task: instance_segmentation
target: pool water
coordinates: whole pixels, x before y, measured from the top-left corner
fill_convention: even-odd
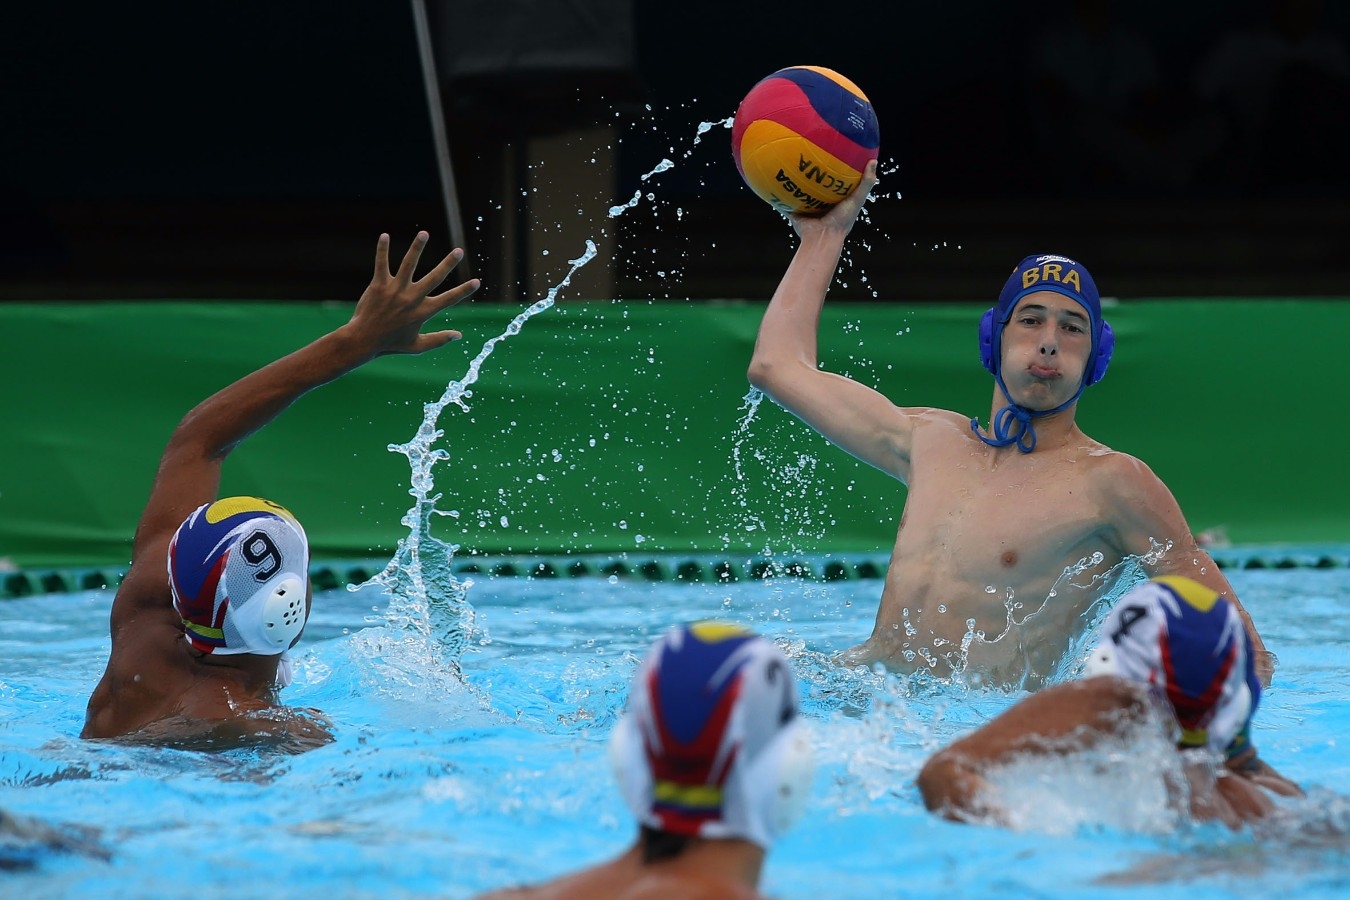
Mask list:
[[[1350,722],[1345,674],[1350,568],[1230,570],[1230,579],[1281,663],[1256,720],[1254,739],[1265,758],[1310,791],[1260,834],[1178,823],[1122,753],[1094,766],[1044,765],[1019,771],[1017,790],[1031,811],[1019,830],[953,824],[926,813],[912,781],[930,752],[1012,703],[1019,695],[835,667],[828,657],[869,634],[881,585],[877,580],[824,582],[793,578],[691,584],[591,576],[567,579],[476,576],[454,641],[390,613],[380,585],[321,593],[298,655],[297,681],[282,693],[286,703],[322,708],[335,723],[336,742],[298,757],[254,749],[208,753],[80,740],[85,703],[107,660],[109,591],[51,595],[0,602],[0,811],[53,826],[78,844],[65,852],[0,831],[0,858],[19,868],[0,872],[0,894],[27,897],[462,897],[507,884],[538,881],[615,855],[629,844],[636,830],[609,773],[605,743],[638,659],[656,635],[673,623],[714,616],[745,624],[780,643],[794,659],[819,762],[808,814],[772,849],[761,889],[779,898],[963,897],[1126,897],[1343,896],[1350,887],[1350,761],[1339,746]]]

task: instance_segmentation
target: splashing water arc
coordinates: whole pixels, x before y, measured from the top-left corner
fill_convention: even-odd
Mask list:
[[[467,601],[467,590],[472,582],[461,582],[451,573],[451,560],[459,547],[436,538],[430,531],[434,515],[450,515],[435,506],[442,495],[435,492],[434,465],[451,457],[448,450],[433,445],[445,434],[438,426],[441,413],[452,404],[467,412],[471,388],[480,376],[482,366],[500,342],[519,333],[527,320],[553,306],[560,291],[570,284],[573,275],[596,256],[596,245],[588,239],[584,255],[569,261],[571,267],[565,277],[539,300],[515,316],[502,333],[488,340],[470,363],[464,377],[450,382],[438,400],[424,405],[424,418],[413,439],[401,444],[392,444],[387,448],[408,458],[411,474],[409,493],[415,500],[400,522],[409,529],[385,568],[368,581],[383,586],[391,597],[386,617],[390,625],[422,635],[438,647],[445,663],[456,671],[472,630],[472,608]]]
[[[436,508],[443,495],[435,491],[434,466],[452,456],[447,449],[435,445],[445,434],[438,424],[442,412],[452,404],[468,413],[468,399],[486,361],[500,342],[519,333],[527,320],[551,307],[576,273],[598,255],[595,241],[587,238],[585,253],[569,262],[570,270],[545,296],[516,315],[501,334],[487,341],[473,360],[462,378],[449,382],[438,400],[424,405],[423,422],[408,442],[387,445],[389,450],[407,457],[410,468],[409,494],[415,499],[400,521],[409,530],[384,568],[365,583],[381,585],[390,596],[385,618],[390,627],[419,638],[432,647],[438,662],[457,674],[460,660],[473,632],[474,616],[466,595],[473,582],[455,579],[450,565],[460,546],[437,538],[431,531],[436,517],[458,515]],[[719,120],[701,122],[681,159],[688,159],[709,131],[719,126],[729,130],[734,122],[731,116]],[[626,202],[608,207],[607,218],[616,219],[645,200],[652,203],[656,195],[640,187]],[[677,166],[671,159],[665,158],[639,177],[643,184]],[[752,390],[741,431],[743,437],[759,403]],[[749,513],[746,526],[753,530],[759,517]],[[365,585],[352,585],[350,590],[358,590]],[[736,459],[738,479],[743,477]]]

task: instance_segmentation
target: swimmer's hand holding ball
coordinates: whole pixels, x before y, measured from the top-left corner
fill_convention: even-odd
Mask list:
[[[867,163],[878,156],[879,130],[874,110],[864,93],[846,77],[824,67],[803,66],[781,69],[758,82],[740,103],[733,121],[732,152],[739,172],[753,192],[780,212],[819,215],[851,194],[859,183]]]

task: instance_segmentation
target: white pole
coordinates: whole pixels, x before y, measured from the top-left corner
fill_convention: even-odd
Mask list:
[[[435,66],[428,18],[424,0],[411,0],[426,97],[442,190],[442,195],[449,227],[452,245],[465,249],[465,256],[457,268],[457,275],[466,278],[473,277],[472,258],[466,240],[459,205],[439,89],[438,73]]]

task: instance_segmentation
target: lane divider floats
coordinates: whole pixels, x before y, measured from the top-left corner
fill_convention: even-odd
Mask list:
[[[886,573],[888,556],[827,554],[741,558],[710,556],[603,554],[582,556],[563,554],[532,556],[469,556],[452,560],[452,572],[457,576],[551,578],[605,577],[656,582],[689,582],[710,583],[787,578],[826,581],[881,579]],[[0,600],[48,594],[74,593],[118,588],[126,569],[114,567],[0,569]],[[1350,567],[1350,546],[1314,551],[1284,551],[1268,548],[1210,551],[1220,569],[1334,569]],[[316,592],[364,584],[385,567],[386,560],[316,561],[309,570]]]

